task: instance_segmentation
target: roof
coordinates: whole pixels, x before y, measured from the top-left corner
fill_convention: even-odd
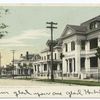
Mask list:
[[[50,48],[45,48],[45,49],[40,52],[43,53],[50,50],[48,49]]]
[[[76,31],[77,32],[86,32],[87,28],[85,26],[73,25],[67,25]]]
[[[84,34],[82,35],[86,34],[87,29],[86,26],[73,25],[69,25],[67,24],[62,34],[61,33],[61,38],[73,35],[74,34]],[[67,34],[66,36],[66,33],[68,29],[68,28],[72,30],[73,32],[71,34]]]
[[[14,62],[16,64],[22,62],[19,60],[15,59]],[[12,60],[12,62],[13,62],[13,61]]]
[[[97,16],[86,21],[80,24],[83,25],[84,25],[91,22],[91,21],[98,20],[100,21],[100,15]]]

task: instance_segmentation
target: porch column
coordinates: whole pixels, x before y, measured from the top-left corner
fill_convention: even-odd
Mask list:
[[[65,58],[64,57],[62,61],[63,67],[62,65],[63,74],[65,75],[67,72],[67,62]]]
[[[75,65],[76,69],[75,72],[79,74],[80,74],[80,40],[77,40],[75,44]]]
[[[100,36],[99,34],[98,41],[98,45],[100,48]]]
[[[40,65],[41,69],[40,73],[43,73],[43,67],[44,69],[42,62]]]
[[[100,71],[100,59],[98,57],[98,67]],[[98,47],[100,47],[100,36],[99,34],[98,41]]]
[[[60,71],[61,73],[60,67],[60,63],[58,63],[57,66],[57,70],[58,78],[60,75]]]
[[[85,67],[86,73],[89,73],[90,71],[90,58],[88,57],[86,57],[85,62]]]
[[[90,60],[89,56],[86,56],[85,63],[85,69],[86,73],[89,73],[90,71]],[[86,47],[85,45],[86,51],[86,53],[87,55],[90,49],[90,43],[88,39],[86,42]]]

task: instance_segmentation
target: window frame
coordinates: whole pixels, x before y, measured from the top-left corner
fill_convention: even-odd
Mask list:
[[[75,41],[72,41],[71,44],[71,51],[74,51],[75,49]]]
[[[44,64],[44,71],[47,71],[47,64]]]
[[[85,44],[86,46],[85,41],[85,40],[81,40],[81,50],[85,50]]]
[[[98,66],[98,59],[95,55],[95,57],[90,57],[90,68],[97,68]],[[93,60],[94,58],[94,62]]]
[[[94,39],[90,39],[89,43],[90,41],[90,50],[95,49],[98,47],[98,38],[92,38]],[[97,43],[96,44],[94,47],[93,43]],[[95,42],[95,40],[96,40],[96,41]]]

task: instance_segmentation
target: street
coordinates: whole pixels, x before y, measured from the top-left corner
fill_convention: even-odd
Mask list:
[[[33,79],[34,80],[26,80],[12,79],[0,79],[0,86],[60,86],[58,85],[63,86],[68,86],[68,84],[55,83],[43,82],[37,81]]]

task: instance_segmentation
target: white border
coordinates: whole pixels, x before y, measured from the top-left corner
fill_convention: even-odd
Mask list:
[[[96,3],[94,4],[100,3],[100,0],[0,0],[0,3]]]

